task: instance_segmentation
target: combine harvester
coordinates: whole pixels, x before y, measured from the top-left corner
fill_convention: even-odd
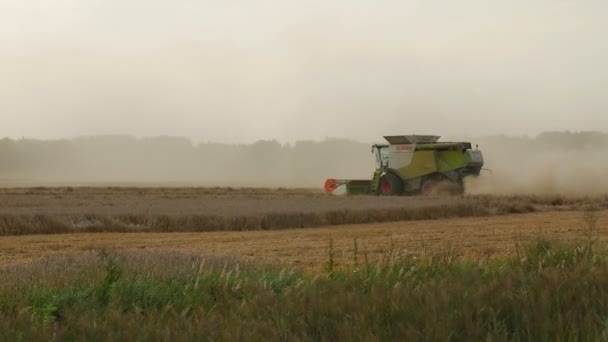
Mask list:
[[[439,136],[404,135],[406,136],[384,136],[388,144],[372,145],[372,152],[376,155],[377,168],[371,180],[346,180],[328,179],[325,184],[326,193],[343,194],[413,195],[421,194],[426,195],[442,192],[447,192],[453,194],[460,194],[464,192],[464,186],[463,181],[465,177],[479,175],[484,163],[481,151],[473,150],[470,142],[438,142]]]

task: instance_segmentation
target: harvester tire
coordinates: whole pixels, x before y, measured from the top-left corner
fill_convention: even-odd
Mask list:
[[[421,187],[420,191],[421,195],[428,196],[435,195],[440,181],[436,179],[429,179],[424,181]]]
[[[403,183],[401,179],[396,175],[391,173],[387,173],[381,177],[379,185],[379,194],[387,196],[402,194],[403,190]]]
[[[439,195],[447,195],[451,196],[460,195],[464,194],[464,185],[460,182],[453,181],[448,179],[434,178],[427,180],[423,182],[420,192],[421,194],[426,196]]]

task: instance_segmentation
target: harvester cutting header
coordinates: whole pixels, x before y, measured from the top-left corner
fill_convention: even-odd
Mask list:
[[[440,136],[426,135],[404,135],[402,136],[384,136],[388,144],[379,144],[371,146],[376,158],[377,168],[371,180],[346,180],[328,179],[325,184],[325,191],[329,193],[339,192],[347,194],[411,195],[422,194],[432,194],[443,188],[452,193],[464,193],[464,186],[463,181],[466,176],[479,176],[484,163],[481,151],[472,149],[471,142],[438,142]]]

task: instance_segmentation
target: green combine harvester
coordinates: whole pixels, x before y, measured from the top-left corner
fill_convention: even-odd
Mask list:
[[[371,180],[348,180],[328,179],[325,184],[326,193],[357,194],[402,195],[427,195],[445,191],[453,194],[464,192],[464,178],[470,176],[478,176],[484,164],[482,153],[477,149],[473,150],[470,142],[438,142],[440,136],[424,135],[406,135],[402,136],[384,136],[389,144],[373,145],[372,150],[376,157],[377,167]]]

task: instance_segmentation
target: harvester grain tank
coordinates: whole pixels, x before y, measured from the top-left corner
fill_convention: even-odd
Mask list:
[[[372,151],[375,155],[377,167],[371,180],[350,180],[328,179],[325,184],[325,191],[331,194],[340,190],[347,194],[377,194],[381,195],[422,194],[431,194],[443,189],[453,193],[464,193],[463,179],[469,176],[478,176],[484,164],[482,153],[477,149],[473,150],[470,142],[438,142],[441,137],[432,135],[404,135],[400,136],[384,136],[388,144],[377,144],[372,146]]]

